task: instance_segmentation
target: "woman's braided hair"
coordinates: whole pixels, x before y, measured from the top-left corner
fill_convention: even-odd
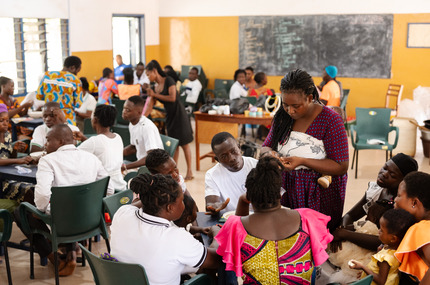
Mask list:
[[[139,195],[143,206],[142,208],[145,213],[156,216],[160,211],[161,209],[169,204],[174,203],[178,197],[181,191],[177,182],[169,175],[155,174],[156,175],[146,174],[140,174],[131,180],[130,186],[131,190]]]
[[[259,160],[255,168],[251,170],[246,179],[245,186],[247,190],[246,197],[252,204],[255,209],[269,209],[277,205],[281,197],[280,193],[282,182],[282,172],[283,166],[277,158],[266,156]]]
[[[317,89],[311,76],[305,71],[298,69],[292,71],[285,75],[281,81],[280,90],[283,93],[292,93],[303,94],[306,96],[311,95],[313,96],[313,100],[319,102],[319,94]],[[287,112],[281,107],[276,113],[273,120],[272,126],[272,130],[273,128],[271,148],[276,151],[280,142],[284,142],[290,134],[293,123],[293,120]]]

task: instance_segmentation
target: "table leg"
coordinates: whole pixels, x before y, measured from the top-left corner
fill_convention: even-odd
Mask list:
[[[199,140],[198,125],[199,127],[198,121],[196,116],[195,121],[195,139],[196,157],[196,170],[199,171],[200,171],[200,155]]]

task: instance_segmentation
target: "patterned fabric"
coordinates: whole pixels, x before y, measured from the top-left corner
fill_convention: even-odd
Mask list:
[[[25,127],[16,126],[16,130],[18,135],[22,135],[21,134],[28,136],[31,136],[33,130],[29,129]],[[20,107],[20,105],[17,100],[14,100],[14,98],[11,106],[10,106],[4,102],[4,100],[0,98],[0,104],[4,104],[6,106],[8,111],[12,109],[15,109]],[[8,129],[10,131],[12,131],[12,126],[11,122],[9,122]],[[17,118],[20,115],[16,115]]]
[[[310,284],[314,265],[313,267],[310,243],[310,239],[308,234],[302,231],[301,226],[299,231],[293,235],[283,240],[277,241],[270,241],[259,239],[248,234],[245,239],[242,245],[241,252],[243,267],[245,274],[244,284]]]
[[[347,174],[332,177],[332,182],[329,187],[325,189],[318,185],[317,181],[321,174],[309,169],[301,169],[283,173],[283,187],[286,191],[281,200],[282,205],[293,209],[302,208],[310,208],[330,216],[329,228],[334,229],[339,223],[342,217],[347,179]],[[307,130],[306,134],[323,141],[325,150],[328,158],[338,162],[349,160],[347,136],[342,119],[339,115],[329,108],[324,106],[322,111],[314,120]],[[271,146],[273,134],[273,127],[262,146]]]
[[[6,132],[4,135],[4,142],[2,143],[0,143],[0,159],[9,159],[13,151],[12,141],[12,137],[10,132]]]
[[[83,101],[82,85],[80,79],[72,73],[65,71],[47,71],[44,75],[37,91],[36,99],[43,100],[46,102],[58,102],[65,115],[66,120],[68,124],[76,125],[76,119],[74,109],[79,108]]]
[[[112,100],[111,101],[113,93],[114,94],[118,94],[118,88],[117,83],[112,79],[104,78],[100,80],[98,88],[99,95],[98,98],[98,103],[100,104],[104,104],[108,105],[111,104]]]

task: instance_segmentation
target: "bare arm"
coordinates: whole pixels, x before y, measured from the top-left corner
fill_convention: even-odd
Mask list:
[[[390,266],[386,261],[380,262],[377,263],[379,268],[379,273],[376,273],[371,270],[366,266],[359,262],[353,260],[352,262],[354,265],[349,267],[356,269],[362,269],[367,275],[371,275],[373,276],[373,280],[376,284],[380,285],[384,285],[387,279],[390,268]]]
[[[127,169],[132,169],[140,167],[145,165],[146,163],[146,157],[144,157],[139,160],[135,161],[125,165],[123,164],[121,168],[122,172],[123,171]]]
[[[353,222],[358,220],[364,216],[366,215],[366,213],[363,208],[367,201],[366,199],[366,195],[364,195],[350,210],[346,213],[342,219],[341,226],[345,227],[352,224]]]
[[[136,153],[136,149],[134,145],[130,145],[126,146],[123,150],[123,156],[126,156],[131,155]]]
[[[30,153],[35,152],[44,151],[44,149],[45,148],[41,147],[35,145],[31,145]]]
[[[246,199],[246,193],[245,193],[241,195],[238,201],[238,204],[236,210],[235,215],[240,216],[248,216],[249,214],[249,206],[250,202]]]
[[[77,116],[78,116],[84,119],[89,118],[91,118],[92,112],[91,110],[87,110],[85,113],[75,112]]]
[[[362,233],[357,233],[357,232],[345,229],[336,229],[334,233],[332,234],[337,238],[343,240],[349,241],[363,248],[365,248],[369,250],[376,251],[381,243],[378,236],[371,235]]]
[[[4,159],[0,159],[0,166],[4,166],[14,164],[30,164],[33,160],[34,159],[30,156],[25,156],[27,157],[19,158],[14,158]]]
[[[336,161],[329,159],[314,159],[298,157],[293,156],[291,157],[284,157],[280,158],[282,163],[283,163],[286,170],[291,171],[295,169],[298,166],[302,165],[314,170],[317,172],[335,176],[342,175],[347,173],[349,161],[336,162]]]
[[[223,204],[220,200],[220,197],[215,195],[210,195],[205,197],[206,207],[206,214],[212,215],[216,215],[217,214],[227,206],[230,200],[228,197],[224,203]]]

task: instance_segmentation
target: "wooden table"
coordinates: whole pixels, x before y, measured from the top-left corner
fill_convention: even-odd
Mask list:
[[[194,112],[196,125],[195,130],[196,159],[196,168],[198,172],[200,169],[200,160],[207,157],[214,157],[213,153],[206,154],[200,157],[200,143],[210,144],[212,139],[214,135],[220,132],[227,132],[231,133],[234,137],[238,137],[238,125],[241,124],[266,125],[270,125],[272,121],[272,117],[268,115],[261,117],[246,117],[243,115],[211,115],[197,111],[198,112]]]

